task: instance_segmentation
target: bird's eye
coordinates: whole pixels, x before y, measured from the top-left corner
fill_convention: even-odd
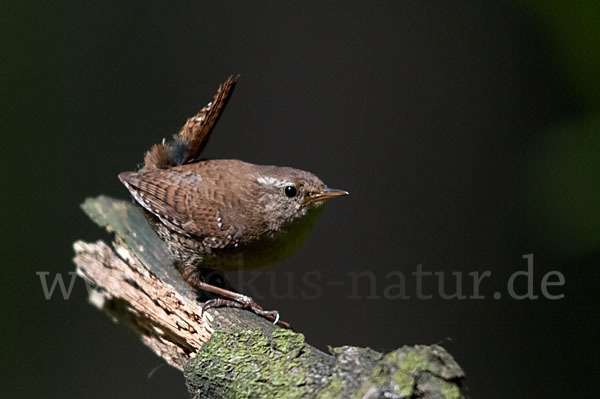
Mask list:
[[[288,185],[288,186],[285,187],[284,191],[287,197],[288,197],[292,198],[296,196],[297,192],[296,188],[293,186]]]

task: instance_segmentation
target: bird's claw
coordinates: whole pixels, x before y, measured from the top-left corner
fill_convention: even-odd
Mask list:
[[[269,311],[263,309],[262,307],[255,303],[253,299],[249,297],[245,297],[240,301],[220,298],[210,299],[203,304],[201,311],[202,316],[207,309],[226,307],[231,308],[245,309],[253,312],[253,313],[266,319],[283,328],[291,329],[291,325],[284,321],[280,320],[280,316],[279,312],[275,310]]]

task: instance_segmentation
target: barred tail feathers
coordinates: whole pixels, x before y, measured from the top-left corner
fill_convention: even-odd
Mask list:
[[[147,170],[154,169],[165,169],[172,166],[180,165],[191,162],[197,159],[208,142],[211,132],[218,121],[228,102],[239,79],[239,75],[231,75],[219,87],[211,102],[204,107],[194,116],[188,119],[177,135],[175,135],[173,141],[169,143],[163,143],[154,145],[145,155],[143,169]]]

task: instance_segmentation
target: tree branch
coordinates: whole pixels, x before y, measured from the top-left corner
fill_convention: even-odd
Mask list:
[[[210,309],[202,318],[196,292],[186,284],[170,261],[165,245],[150,228],[139,208],[128,202],[102,196],[84,201],[82,208],[93,221],[115,235],[112,247],[101,241],[90,243],[74,242],[76,271],[90,286],[89,301],[117,321],[133,330],[150,349],[172,366],[184,371],[189,392],[193,398],[383,398],[462,398],[463,370],[441,346],[406,346],[385,355],[366,348],[346,347],[334,348],[327,354],[305,343],[302,334],[280,329],[249,312],[237,309]]]

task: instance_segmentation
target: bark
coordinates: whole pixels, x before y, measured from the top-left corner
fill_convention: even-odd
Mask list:
[[[371,349],[346,346],[331,349],[327,354],[306,343],[302,334],[278,328],[249,312],[237,309],[212,309],[201,315],[198,294],[185,283],[170,261],[164,244],[150,228],[139,208],[132,203],[102,196],[84,201],[82,208],[93,221],[115,235],[111,247],[102,241],[94,243],[74,242],[77,274],[90,283],[89,301],[118,322],[132,329],[147,346],[170,365],[183,371],[191,398],[354,398],[463,398],[464,372],[447,351],[439,346],[405,346],[384,355]]]

